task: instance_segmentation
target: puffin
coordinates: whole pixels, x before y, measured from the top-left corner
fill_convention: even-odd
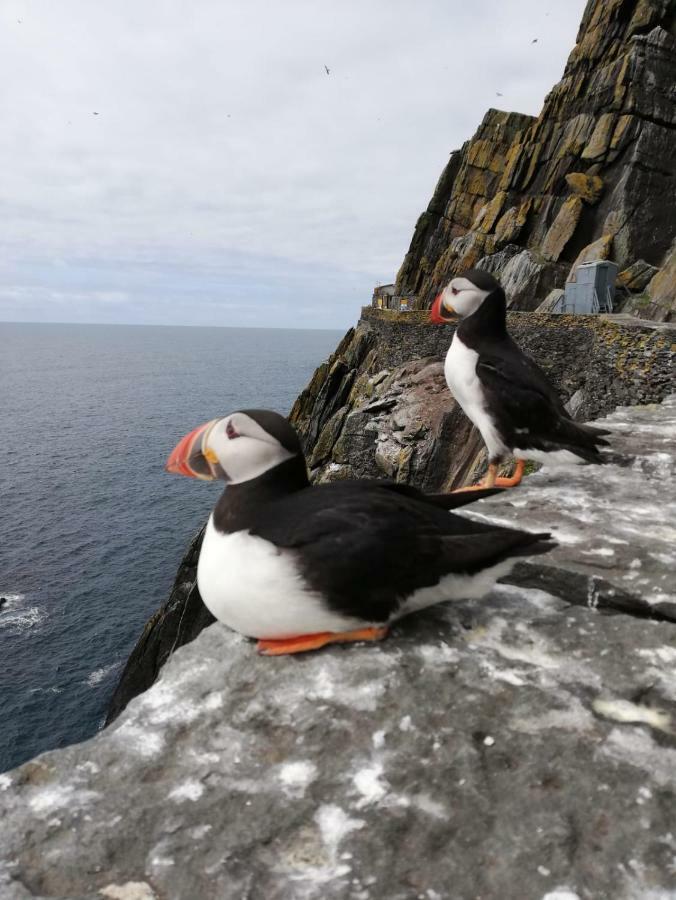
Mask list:
[[[188,433],[171,452],[165,467],[169,472],[204,480],[220,479],[227,484],[208,520],[197,565],[197,585],[204,603],[217,620],[245,636],[257,639],[259,653],[270,655],[304,652],[335,642],[372,641],[384,638],[391,623],[409,613],[446,600],[481,597],[522,557],[545,553],[555,545],[548,533],[536,533],[475,521],[450,511],[497,492],[491,488],[472,495],[426,494],[411,486],[373,479],[311,485],[301,444],[296,431],[283,416],[267,410],[245,409],[212,420]]]
[[[489,272],[471,268],[461,276],[453,278],[437,296],[431,308],[430,319],[434,324],[447,324],[454,314],[462,319],[455,332],[445,360],[445,378],[451,392],[465,413],[480,432],[488,451],[488,471],[484,481],[468,490],[496,486],[507,488],[520,484],[527,459],[557,465],[568,463],[604,463],[600,448],[608,445],[607,430],[573,421],[555,389],[535,362],[522,351],[508,333],[506,325],[506,298],[501,285]],[[505,479],[497,476],[498,465],[509,455],[516,458],[513,476]]]

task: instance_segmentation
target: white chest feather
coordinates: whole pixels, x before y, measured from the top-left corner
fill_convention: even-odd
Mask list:
[[[332,612],[324,604],[319,595],[307,588],[292,553],[278,548],[270,542],[243,531],[226,534],[217,531],[210,517],[200,554],[197,571],[198,588],[206,606],[217,619],[239,633],[255,638],[272,639],[330,631],[343,631],[363,626],[363,622]]]
[[[490,456],[505,453],[507,450],[486,408],[482,386],[476,372],[476,367],[479,356],[477,352],[466,346],[455,334],[446,357],[444,370],[447,383],[454,397],[468,417],[479,430],[486,444]]]

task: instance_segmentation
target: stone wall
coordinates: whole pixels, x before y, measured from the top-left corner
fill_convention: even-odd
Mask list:
[[[301,435],[314,479],[327,480],[349,477],[391,477],[433,490],[453,488],[477,475],[483,462],[482,443],[446,388],[442,362],[456,326],[432,326],[425,311],[399,314],[365,307],[357,328],[350,331],[328,363],[321,366],[292,409],[291,420]],[[676,326],[658,326],[626,316],[570,316],[513,312],[508,314],[508,328],[518,343],[548,374],[578,419],[590,419],[623,404],[658,402],[673,388]]]

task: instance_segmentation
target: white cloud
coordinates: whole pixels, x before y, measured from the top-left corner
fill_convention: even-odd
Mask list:
[[[0,73],[6,88],[0,98],[2,192],[0,196],[0,318],[254,324],[263,309],[270,311],[266,324],[343,326],[353,321],[375,281],[392,279],[449,153],[472,134],[489,105],[537,114],[547,90],[558,80],[575,35],[585,0],[559,4],[530,0],[451,2],[447,0],[359,0],[236,0],[113,0],[64,0],[49,5],[36,0],[5,0],[0,13]],[[72,313],[68,314],[62,295],[73,296]]]

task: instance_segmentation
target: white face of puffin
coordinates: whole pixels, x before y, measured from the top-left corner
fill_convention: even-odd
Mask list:
[[[236,412],[226,417],[215,419],[189,433],[178,444],[167,461],[166,470],[173,473],[188,475],[204,480],[220,479],[232,484],[239,484],[256,478],[297,454],[286,447],[249,415],[243,412]]]
[[[467,278],[461,277],[455,277],[443,290],[440,295],[441,303],[446,311],[450,313],[455,313],[463,318],[473,314],[491,292],[490,290],[481,290]]]

